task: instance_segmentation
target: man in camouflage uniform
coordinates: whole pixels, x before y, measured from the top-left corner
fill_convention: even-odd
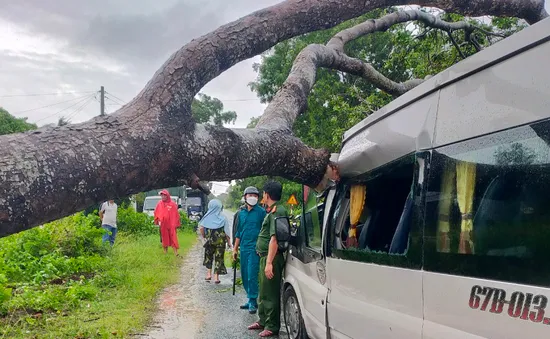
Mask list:
[[[264,184],[264,197],[267,207],[267,214],[264,220],[257,240],[256,249],[260,258],[259,281],[259,305],[258,309],[259,321],[249,326],[248,329],[253,330],[264,330],[258,334],[262,337],[270,337],[278,334],[280,327],[280,294],[283,270],[285,264],[283,254],[278,251],[278,245],[276,237],[276,228],[275,219],[278,217],[288,217],[287,210],[279,203],[282,193],[282,186],[279,182],[271,181]]]

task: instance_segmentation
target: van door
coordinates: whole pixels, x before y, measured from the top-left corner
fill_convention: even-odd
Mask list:
[[[548,338],[550,333],[550,316],[544,313],[550,297],[550,263],[548,252],[550,241],[550,133],[550,119],[544,120],[437,148],[432,153],[426,199],[424,254],[424,304],[425,310],[424,339],[498,338]]]
[[[300,225],[299,227],[303,241],[302,246],[298,249],[293,248],[286,267],[286,277],[295,280],[290,282],[293,286],[299,288],[296,292],[301,301],[302,316],[309,336],[313,338],[326,338],[326,306],[327,288],[325,272],[325,263],[322,251],[322,238],[325,215],[324,211],[327,204],[334,197],[334,190],[328,191],[326,195],[318,196],[311,190],[306,187],[303,194],[304,200]]]
[[[414,154],[385,166],[374,173],[363,181],[347,182],[340,185],[337,191],[330,224],[334,226],[329,233],[333,239],[327,239],[327,275],[329,283],[329,291],[327,307],[328,324],[332,338],[400,338],[421,339],[423,316],[421,258],[422,239],[420,223],[413,221],[414,213],[418,208],[415,197],[411,190],[415,168]]]

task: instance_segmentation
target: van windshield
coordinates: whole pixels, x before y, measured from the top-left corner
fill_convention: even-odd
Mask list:
[[[153,210],[157,207],[156,206],[161,199],[161,197],[147,197],[144,202],[143,210]],[[177,203],[177,199],[175,197],[171,197],[172,200],[176,203]]]
[[[143,209],[146,210],[154,210],[156,206],[161,199],[160,197],[156,197],[152,198],[146,198],[144,202],[144,206]]]

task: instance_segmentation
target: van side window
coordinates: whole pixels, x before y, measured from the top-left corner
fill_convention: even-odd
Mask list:
[[[548,247],[550,242],[550,134],[550,120],[527,125],[440,148],[433,152],[428,190],[426,197],[426,228],[425,232],[426,260],[426,269],[439,272],[522,283],[550,286],[548,275]]]
[[[380,262],[371,254],[388,256],[388,254],[404,256],[409,248],[409,238],[413,221],[413,202],[412,187],[415,168],[415,160],[414,155],[409,155],[386,165],[352,182],[346,183],[342,188],[341,201],[338,208],[339,216],[336,221],[335,237],[333,245],[334,255],[345,259],[372,262]],[[387,263],[387,259],[383,259],[381,263]]]
[[[320,251],[322,246],[322,238],[323,222],[325,202],[325,196],[318,196],[313,189],[306,186],[304,186],[304,214],[303,219],[306,235],[306,246],[315,250]]]

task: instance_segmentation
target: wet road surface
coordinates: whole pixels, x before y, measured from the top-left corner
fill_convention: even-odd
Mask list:
[[[203,251],[200,241],[188,252],[181,270],[181,280],[179,284],[166,288],[159,297],[158,302],[159,311],[149,332],[145,338],[158,339],[180,339],[195,338],[202,339],[233,338],[237,339],[252,338],[259,338],[258,331],[247,331],[247,326],[258,320],[257,315],[251,315],[247,311],[239,309],[239,305],[243,304],[247,298],[242,286],[237,286],[235,296],[232,295],[232,283],[233,273],[231,267],[227,267],[228,274],[220,277],[221,283],[217,285],[205,281],[206,269],[202,264],[203,256]],[[279,338],[288,338],[283,325],[282,324]],[[224,211],[227,216],[232,220],[232,213]],[[240,277],[239,271],[236,278]]]

